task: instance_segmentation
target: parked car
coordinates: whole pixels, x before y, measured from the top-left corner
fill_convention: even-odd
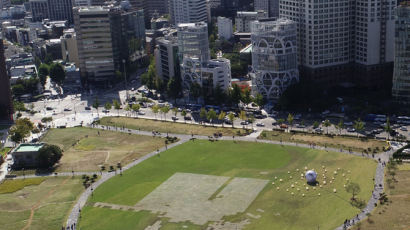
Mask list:
[[[246,125],[250,124],[246,121],[241,121],[240,125],[241,124],[242,125]]]
[[[297,124],[296,127],[299,128],[306,128],[306,126],[301,124]]]
[[[287,129],[288,127],[289,126],[285,124],[281,124],[280,127],[282,129]]]
[[[144,111],[140,111],[139,110],[138,115],[145,115],[145,112]]]
[[[85,107],[85,110],[91,110],[91,108],[89,107]]]
[[[357,131],[353,128],[348,128],[347,131],[350,132],[354,132]]]
[[[50,111],[54,109],[51,107],[46,107],[46,110]]]
[[[185,115],[184,120],[190,120],[193,119],[189,116],[186,116]]]
[[[260,127],[264,127],[266,125],[263,123],[259,122],[255,124],[257,125],[256,126]]]
[[[172,120],[175,121],[179,120],[179,118],[175,116],[172,116]]]
[[[103,113],[109,113],[111,111],[107,110],[102,110]]]
[[[319,128],[314,129],[315,132],[318,133],[322,133],[323,131],[323,129],[319,127]]]
[[[66,108],[63,110],[67,112],[72,111],[71,109],[67,108]]]
[[[407,131],[409,130],[405,127],[403,126],[399,128],[401,129],[399,130],[403,131]]]

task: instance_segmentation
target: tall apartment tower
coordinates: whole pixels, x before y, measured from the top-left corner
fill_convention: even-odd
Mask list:
[[[298,82],[299,78],[297,59],[297,27],[296,22],[286,19],[281,19],[275,20],[266,19],[264,20],[255,21],[251,23],[252,59],[252,63],[253,71],[251,75],[252,79],[252,92],[254,93],[258,92],[266,98],[270,100],[278,99],[284,90],[290,85]]]
[[[393,80],[392,95],[398,102],[410,104],[410,26],[410,2],[403,2],[396,8],[396,26],[395,49],[394,72],[393,76]]]
[[[43,19],[47,19],[59,21],[62,20],[66,20],[70,23],[73,23],[73,10],[72,12],[73,4],[73,0],[30,0],[30,4],[32,15],[33,21],[42,21]]]
[[[279,16],[290,19],[297,22],[298,32],[298,59],[302,77],[307,79],[330,84],[334,84],[346,81],[352,81],[364,85],[377,82],[375,77],[368,72],[380,73],[380,69],[386,69],[385,66],[391,65],[393,58],[393,49],[394,25],[393,9],[396,4],[396,0],[389,1],[385,0],[378,1],[366,0],[340,0],[328,1],[312,0],[308,1],[290,0],[280,0]]]
[[[12,99],[9,78],[7,74],[6,67],[4,52],[4,46],[3,41],[4,40],[0,39],[0,120],[5,120],[9,121],[13,120],[13,112],[14,114]]]
[[[77,37],[77,41],[80,73],[84,83],[86,82],[103,83],[111,79],[114,75],[114,64],[111,31],[111,27],[109,17],[110,8],[99,6],[93,6],[89,7],[74,7],[74,13],[75,29]]]
[[[207,3],[207,0],[170,0],[169,3],[171,19],[171,23],[175,25],[182,23],[208,22],[209,20],[208,15],[209,17],[209,11]]]
[[[254,7],[255,11],[263,11],[267,13],[269,17],[274,18],[278,18],[279,16],[279,0],[254,0]]]

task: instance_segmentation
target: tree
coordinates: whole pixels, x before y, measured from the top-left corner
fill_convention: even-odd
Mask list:
[[[184,118],[185,123],[186,122],[185,118],[187,116],[187,112],[184,108],[181,112],[181,116],[183,116]]]
[[[212,109],[210,109],[207,114],[207,119],[211,122],[209,123],[213,124],[213,121],[218,117],[216,112]]]
[[[341,135],[341,133],[344,128],[344,123],[343,119],[340,119],[338,124],[336,126],[339,131],[339,135]]]
[[[155,105],[151,107],[151,109],[155,116],[155,119],[157,119],[157,115],[159,111],[159,109],[160,109],[158,105]]]
[[[17,119],[15,125],[11,127],[9,132],[11,136],[11,140],[17,143],[20,143],[23,139],[28,137],[34,128],[34,124],[27,118],[19,118],[21,119]]]
[[[262,95],[263,94],[257,93],[254,99],[254,101],[258,106],[262,107],[265,103],[265,101]]]
[[[354,122],[354,126],[353,126],[355,129],[357,133],[357,138],[359,133],[360,132],[364,130],[364,122],[362,122],[360,118]]]
[[[133,104],[131,108],[137,115],[139,111],[141,106],[138,104]]]
[[[228,118],[232,125],[232,129],[234,127],[234,123],[235,117],[234,113],[230,112],[228,115]]]
[[[224,125],[223,119],[224,120],[226,116],[226,112],[223,111],[222,110],[218,116],[218,120],[222,121],[222,128]]]
[[[205,108],[201,108],[200,113],[200,118],[203,119],[207,118],[207,110],[206,112]]]
[[[94,107],[97,111],[98,116],[99,114],[98,115],[99,111],[98,108],[100,104],[98,98],[96,97],[92,106],[93,106],[93,109]]]
[[[49,73],[51,80],[52,80],[57,83],[57,84],[61,86],[63,83],[65,79],[65,72],[64,68],[61,64],[57,63],[54,63],[50,65]]]
[[[174,114],[174,116],[177,116],[178,110],[177,106],[176,108],[175,106],[172,110],[172,111]]]
[[[331,122],[327,119],[323,122],[323,126],[326,127],[327,131],[326,129],[327,133],[328,135],[328,126],[329,128],[331,126]]]
[[[43,117],[41,120],[42,123],[46,123],[48,127],[48,123],[52,121],[54,119],[51,117]]]
[[[22,111],[26,111],[27,109],[25,107],[24,103],[19,101],[14,101],[13,104],[15,110],[20,112]]]
[[[195,82],[191,84],[190,89],[190,93],[193,98],[197,101],[201,94],[202,90],[201,86],[197,83]]]
[[[313,128],[315,129],[319,127],[319,125],[320,125],[318,121],[315,121],[313,124]]]
[[[105,110],[111,110],[112,108],[112,104],[108,102],[106,102],[104,106]]]
[[[252,127],[252,131],[253,129],[253,125],[256,119],[255,118],[252,114],[248,119],[249,123],[251,123]]]
[[[243,102],[247,105],[252,102],[251,93],[252,92],[248,89],[245,89],[242,95],[242,97],[241,97]]]
[[[237,105],[241,99],[241,90],[239,86],[235,84],[233,84],[231,94],[231,99],[234,104]]]
[[[386,123],[384,127],[385,132],[387,133],[388,137],[387,139],[389,140],[390,136],[390,134],[392,131],[392,129],[390,123],[390,119],[391,118],[387,117]]]
[[[40,168],[49,168],[53,167],[56,163],[58,163],[62,156],[62,151],[59,146],[46,144],[39,150],[38,155],[38,163]]]
[[[48,64],[46,65],[51,65],[53,61],[53,58],[51,54],[50,53],[46,54],[46,55],[44,59],[44,63]]]
[[[247,120],[247,116],[245,111],[241,110],[239,116],[239,117],[242,121],[246,121]],[[245,125],[242,127],[245,128]]]
[[[351,200],[355,200],[356,199],[355,197],[359,192],[360,194],[361,189],[359,184],[352,182],[351,182],[346,186],[346,190],[347,192],[352,194],[352,196]]]
[[[293,115],[290,113],[289,113],[287,118],[287,122],[289,123],[290,128],[292,128],[293,123],[294,119]]]
[[[117,110],[117,114],[119,117],[119,110],[121,109],[121,105],[119,101],[115,99],[113,101],[114,110],[115,109]]]
[[[178,99],[182,91],[182,87],[180,79],[181,78],[171,77],[167,85],[167,90],[168,96],[169,96],[174,99],[176,105],[177,97]]]
[[[38,75],[41,85],[44,87],[47,80],[47,76],[49,75],[49,66],[46,64],[41,64],[38,70]]]
[[[166,114],[170,111],[170,107],[167,105],[163,107],[162,106],[161,111],[164,115],[165,121],[166,119]]]

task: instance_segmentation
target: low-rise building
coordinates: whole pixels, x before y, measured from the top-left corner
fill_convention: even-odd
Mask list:
[[[261,11],[254,12],[248,11],[238,11],[235,20],[236,32],[243,33],[249,33],[251,32],[251,28],[250,23],[253,21],[268,18],[268,16],[267,12]]]
[[[14,163],[12,167],[15,168],[32,168],[37,166],[38,164],[38,154],[39,150],[44,146],[43,142],[38,144],[21,144],[16,148],[11,153],[13,160]]]

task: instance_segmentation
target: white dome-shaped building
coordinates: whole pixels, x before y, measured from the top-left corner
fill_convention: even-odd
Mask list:
[[[317,174],[315,171],[311,170],[310,170],[305,173],[305,177],[308,183],[314,183],[316,182]]]

